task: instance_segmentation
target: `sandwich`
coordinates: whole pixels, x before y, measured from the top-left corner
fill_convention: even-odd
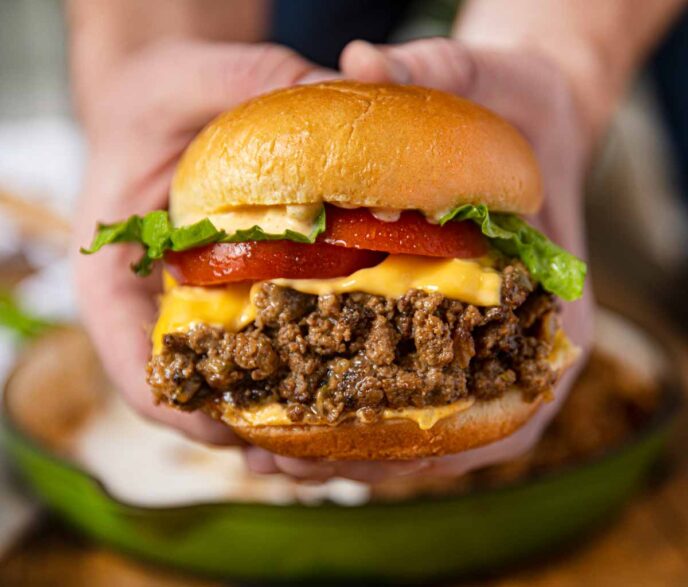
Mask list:
[[[555,384],[577,355],[560,324],[561,305],[582,296],[586,265],[529,225],[523,216],[539,212],[543,197],[541,179],[532,148],[514,127],[487,109],[462,98],[427,88],[337,81],[282,89],[253,99],[213,120],[189,145],[178,164],[170,190],[169,209],[99,226],[88,254],[110,243],[135,242],[143,246],[143,255],[133,268],[144,276],[158,260],[164,263],[163,291],[146,375],[155,401],[183,411],[200,410],[228,425],[248,442],[287,456],[350,460],[407,459],[456,453],[495,441],[515,432],[554,394]]]

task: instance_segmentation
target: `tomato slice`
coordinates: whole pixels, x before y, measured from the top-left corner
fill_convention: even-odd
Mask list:
[[[457,222],[450,222],[442,226],[428,222],[421,213],[413,211],[403,211],[398,221],[388,222],[377,219],[366,208],[346,209],[328,205],[326,213],[327,229],[318,239],[335,246],[381,251],[397,254],[409,254],[425,256],[451,258],[472,258],[479,257],[487,253],[488,245],[478,226],[469,221]]]
[[[487,242],[476,225],[471,222],[451,222],[443,226],[429,223],[422,214],[414,211],[404,211],[396,222],[387,222],[377,219],[366,208],[349,209],[327,206],[327,228],[314,245],[289,241],[252,241],[240,243],[218,243],[181,252],[169,252],[165,258],[167,269],[180,284],[207,286],[240,281],[282,278],[300,279],[340,277],[379,263],[387,253],[449,258],[474,258],[487,254]]]
[[[165,258],[166,266],[174,278],[181,284],[207,286],[240,281],[280,278],[302,279],[311,278],[328,278],[346,276],[360,269],[378,264],[385,257],[382,253],[352,248],[348,249],[319,242],[308,244],[285,241],[253,241],[238,243],[219,243],[185,251],[168,253]]]

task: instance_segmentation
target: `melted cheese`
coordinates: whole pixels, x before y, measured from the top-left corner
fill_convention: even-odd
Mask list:
[[[379,265],[358,271],[347,277],[334,279],[272,280],[276,284],[304,292],[318,295],[359,291],[387,297],[399,297],[414,288],[430,292],[438,292],[450,298],[484,306],[498,305],[500,301],[501,278],[498,272],[487,266],[487,260],[473,261],[454,259],[432,259],[403,255],[390,255]],[[187,330],[197,322],[220,326],[232,332],[240,330],[254,320],[256,312],[252,299],[260,284],[230,284],[224,287],[216,288],[177,286],[170,277],[166,275],[165,292],[161,299],[159,320],[153,331],[154,354],[160,352],[163,334]]]
[[[428,292],[439,292],[447,297],[482,306],[493,306],[500,304],[501,277],[498,272],[478,262],[459,259],[436,259],[407,255],[390,255],[377,266],[360,270],[347,277],[330,279],[274,279],[272,283],[306,293],[318,295],[353,292],[361,292],[388,297],[401,297],[411,289],[419,289]]]
[[[474,404],[474,398],[468,398],[445,406],[420,408],[387,409],[383,411],[382,419],[386,421],[399,419],[410,420],[416,423],[421,430],[428,430],[441,420],[468,409]],[[230,424],[247,424],[253,426],[298,426],[303,423],[290,421],[285,408],[282,404],[273,403],[253,408],[240,410],[232,407],[228,408],[223,415],[223,419]],[[329,425],[322,422],[313,421],[306,419],[304,423],[312,425]]]
[[[152,333],[153,353],[158,354],[162,348],[162,337],[167,333],[186,331],[197,322],[221,326],[232,332],[240,331],[255,319],[255,307],[250,301],[251,283],[233,284],[220,288],[177,286],[172,278],[165,275],[165,292],[160,301],[159,318]]]

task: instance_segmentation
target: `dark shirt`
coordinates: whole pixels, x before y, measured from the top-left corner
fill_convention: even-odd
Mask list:
[[[410,4],[410,0],[274,0],[272,20],[272,40],[295,50],[315,63],[332,68],[337,68],[340,53],[349,42],[355,39],[362,39],[375,43],[387,42],[391,33],[403,19]]]
[[[677,179],[681,184],[685,202],[688,203],[688,8],[660,46],[650,64],[650,70],[655,82],[657,95],[668,135],[672,145]]]

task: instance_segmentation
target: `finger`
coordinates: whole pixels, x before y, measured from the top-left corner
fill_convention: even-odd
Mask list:
[[[259,447],[253,446],[248,446],[244,451],[244,456],[248,469],[252,472],[258,474],[274,474],[281,473],[281,471],[275,462],[275,455]]]
[[[440,477],[459,477],[474,470],[511,461],[525,454],[535,446],[539,437],[539,428],[532,426],[528,426],[520,431],[515,433],[508,439],[498,441],[489,445],[454,455],[439,458],[429,466],[425,473],[429,476]]]
[[[399,45],[375,46],[363,41],[355,41],[349,44],[342,53],[340,66],[343,73],[362,81],[377,82],[408,83],[430,87],[458,94],[464,93],[471,82],[474,73],[473,64],[468,51],[460,44],[450,39],[442,38],[434,38],[421,40]]]
[[[418,473],[430,465],[426,460],[402,461],[328,461],[309,459],[299,459],[281,456],[275,456],[275,465],[283,472],[297,479],[315,481],[324,481],[336,477],[371,483],[379,482],[385,479]]]
[[[429,467],[430,463],[425,460],[413,460],[411,461],[366,461],[340,462],[336,463],[336,467],[335,476],[348,479],[369,483],[375,483],[383,481],[387,479],[406,476],[416,474],[420,474]]]
[[[298,83],[306,76],[325,78],[334,74],[327,70],[318,68],[292,51],[282,46],[269,44],[253,45],[222,43],[185,43],[170,43],[153,48],[139,60],[134,71],[129,74],[141,83],[145,83],[145,90],[136,96],[135,110],[161,124],[174,124],[176,130],[198,128],[217,115],[256,95]]]
[[[413,83],[412,74],[404,64],[396,61],[384,53],[383,49],[363,40],[355,40],[347,45],[340,56],[340,69],[345,75],[364,82],[375,83],[385,82],[400,83]]]
[[[245,442],[236,435],[230,427],[219,422],[200,412],[189,413],[175,411],[167,406],[152,404],[136,405],[132,402],[129,402],[138,413],[148,420],[165,425],[180,432],[185,436],[192,440],[206,444],[218,446],[245,446]],[[142,397],[141,393],[134,397]],[[148,389],[144,390],[150,393]]]
[[[325,481],[337,477],[370,483],[381,481],[388,478],[416,473],[429,466],[428,461],[397,461],[387,462],[375,461],[371,462],[359,461],[322,461],[310,459],[297,459],[276,455],[261,448],[253,446],[247,448],[244,452],[246,463],[252,472],[265,475],[270,475],[276,473],[282,473],[303,481]]]
[[[428,476],[445,477],[457,477],[465,474],[473,470],[510,461],[524,455],[534,447],[541,435],[546,423],[544,418],[536,416],[520,429],[508,437],[484,446],[453,455],[433,458],[423,473]]]

